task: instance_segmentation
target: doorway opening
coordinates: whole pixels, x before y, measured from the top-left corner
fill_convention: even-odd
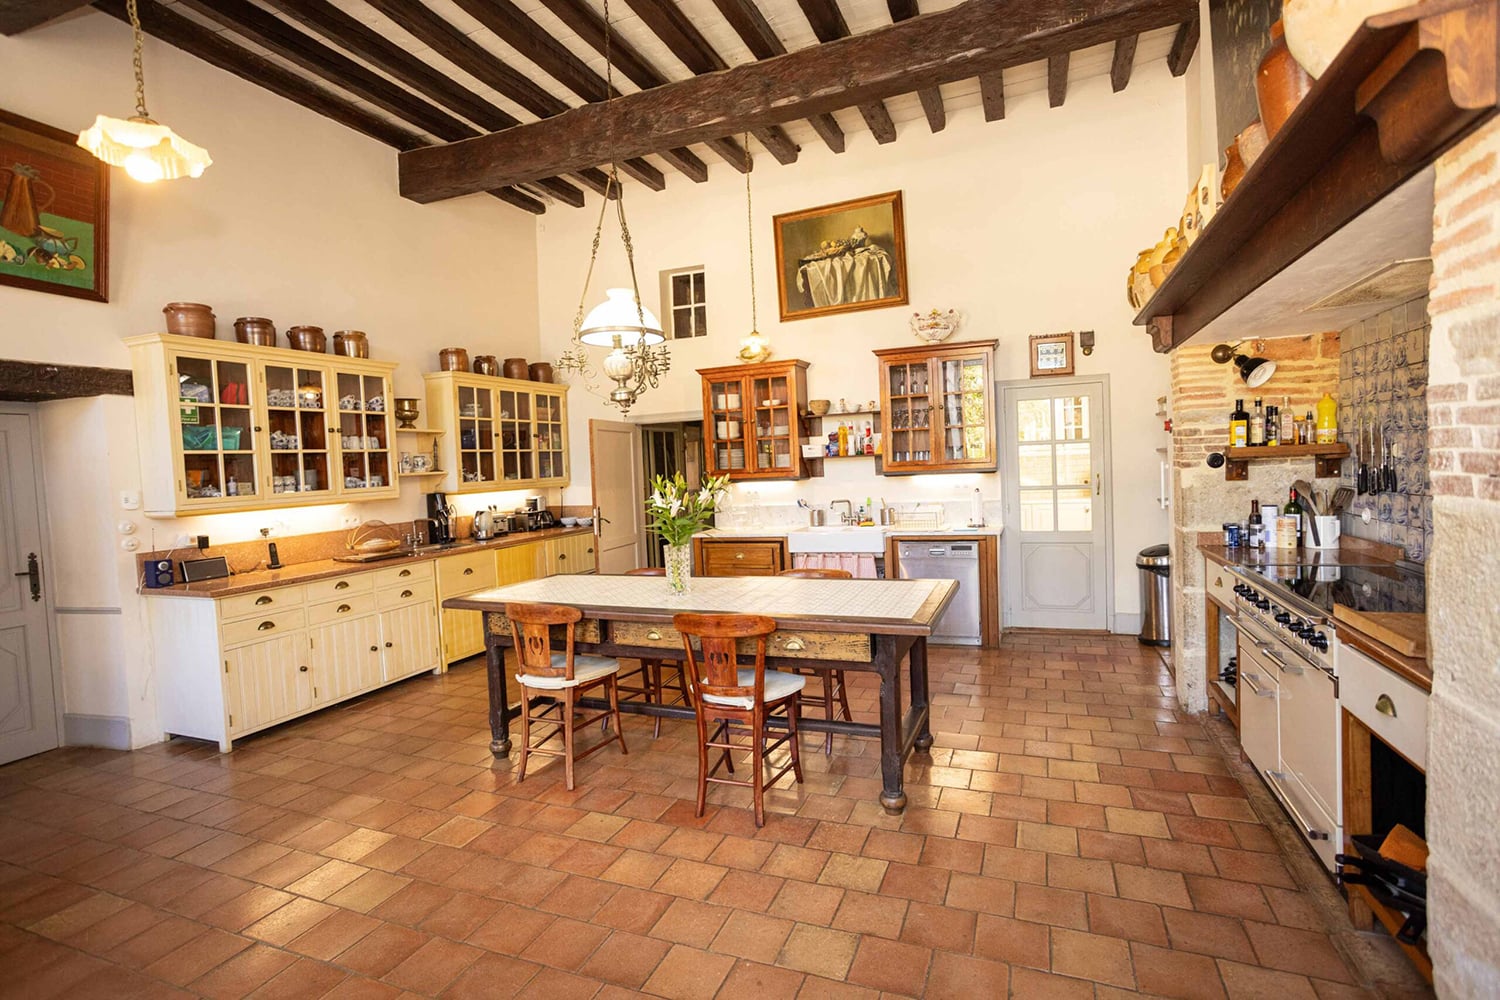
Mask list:
[[[675,421],[641,425],[646,491],[657,475],[670,477],[680,471],[687,483],[696,484],[701,480],[703,462],[702,443],[702,426],[700,422]],[[665,543],[658,534],[648,528],[643,531],[648,566],[657,567],[664,566],[663,553]]]

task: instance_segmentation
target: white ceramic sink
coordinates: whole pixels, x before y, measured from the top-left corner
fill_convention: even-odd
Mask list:
[[[803,529],[787,533],[788,550],[792,553],[848,552],[853,553],[882,553],[885,547],[885,529],[879,526],[862,527],[846,525],[830,525]]]

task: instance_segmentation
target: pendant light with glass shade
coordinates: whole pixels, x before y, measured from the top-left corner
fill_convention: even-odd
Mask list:
[[[751,175],[753,171],[753,160],[750,153],[750,135],[746,133],[743,140],[747,159],[745,175],[747,216],[747,236],[750,285],[751,331],[740,343],[738,358],[747,364],[756,364],[769,360],[772,354],[769,340],[758,331],[756,302],[755,265],[753,239],[753,213],[751,195]]]
[[[604,374],[616,384],[605,398],[626,414],[645,390],[656,387],[671,365],[660,320],[641,303],[630,235],[625,213],[623,189],[619,182],[616,165],[612,161],[592,243],[591,255],[574,323],[572,344],[554,363],[559,372],[576,374],[590,391],[595,391],[589,347],[610,348],[601,365]],[[601,240],[603,223],[612,193],[631,280],[631,288],[608,288],[605,301],[585,314],[584,310]],[[606,81],[606,102],[613,99],[609,2],[603,4]]]
[[[133,35],[133,64],[135,79],[136,115],[126,120],[99,114],[93,126],[80,133],[77,144],[102,161],[113,166],[123,166],[130,178],[147,183],[184,177],[198,178],[213,161],[206,150],[180,137],[170,128],[151,119],[146,110],[142,59],[143,37],[136,0],[127,0],[127,8]]]

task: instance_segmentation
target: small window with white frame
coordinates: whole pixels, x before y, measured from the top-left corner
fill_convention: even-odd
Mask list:
[[[662,300],[666,307],[666,321],[672,339],[684,339],[707,336],[705,286],[705,273],[702,265],[685,268],[663,271],[661,275]]]

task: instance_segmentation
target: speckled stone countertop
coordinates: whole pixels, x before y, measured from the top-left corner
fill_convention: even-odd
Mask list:
[[[408,554],[370,562],[355,563],[324,559],[289,565],[277,570],[259,570],[231,575],[227,578],[161,588],[143,588],[139,593],[149,597],[221,598],[278,587],[290,586],[333,577],[376,571],[420,560],[432,560],[457,554],[508,547],[592,532],[592,528],[573,527],[521,532],[486,541],[465,540],[446,547],[425,547]]]

